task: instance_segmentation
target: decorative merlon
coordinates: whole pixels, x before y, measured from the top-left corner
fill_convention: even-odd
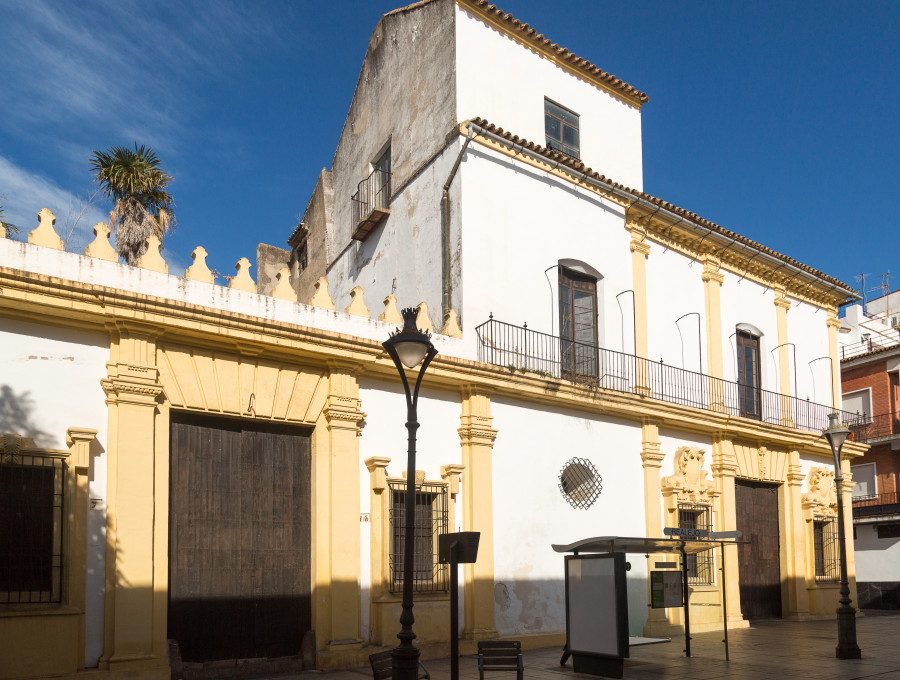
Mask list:
[[[215,280],[214,275],[206,263],[207,253],[202,246],[198,246],[194,250],[191,255],[193,262],[184,272],[184,278],[190,280],[200,281],[205,283],[214,284]]]
[[[381,315],[378,316],[377,320],[402,326],[403,322],[402,316],[397,307],[397,298],[392,294],[384,298],[384,310]]]
[[[462,331],[458,323],[458,316],[456,310],[451,309],[445,314],[444,324],[440,331],[440,334],[450,337],[457,338],[462,338]]]
[[[419,330],[429,332],[434,332],[434,327],[428,314],[428,304],[424,301],[415,307],[418,312],[416,320],[416,325]]]
[[[416,487],[420,487],[425,481],[426,477],[425,471],[421,470],[415,470],[414,483]],[[402,478],[407,480],[407,472],[405,469],[402,473]]]
[[[360,286],[356,286],[350,291],[351,300],[350,304],[344,310],[347,314],[369,318],[370,314],[368,309],[365,304],[364,299],[364,291]]]
[[[84,252],[86,256],[113,262],[118,262],[118,254],[109,242],[110,230],[106,223],[102,222],[97,222],[92,229],[96,237],[91,243],[87,245]]]
[[[679,448],[676,452],[674,460],[674,470],[675,474],[662,478],[661,483],[662,492],[664,497],[674,497],[680,502],[686,502],[700,504],[710,504],[718,494],[713,481],[707,478],[708,472],[703,469],[705,451],[697,447],[684,447]]]
[[[322,276],[314,284],[316,290],[309,302],[310,305],[330,310],[335,310],[335,303],[329,295],[328,292],[328,282],[326,277]]]
[[[34,245],[60,250],[64,250],[64,245],[62,240],[55,230],[54,226],[56,219],[53,213],[49,209],[45,208],[38,212],[39,225],[28,234],[28,243]]]
[[[290,284],[290,271],[288,267],[284,266],[276,274],[277,283],[271,292],[271,296],[280,299],[287,300],[293,302],[297,302],[297,297],[296,292]]]
[[[256,284],[249,274],[249,270],[252,265],[246,257],[242,257],[235,265],[237,273],[229,283],[229,288],[254,293],[258,292]]]
[[[143,255],[135,262],[137,267],[166,274],[168,273],[168,265],[162,257],[160,253],[161,241],[155,234],[151,234],[146,241],[147,248]]]

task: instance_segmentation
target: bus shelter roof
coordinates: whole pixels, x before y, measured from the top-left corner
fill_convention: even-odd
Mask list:
[[[721,545],[748,543],[749,541],[704,539],[696,538],[653,538],[605,536],[584,539],[565,545],[553,544],[552,548],[559,553],[610,553],[614,552],[635,553],[677,553],[694,554],[701,553]]]

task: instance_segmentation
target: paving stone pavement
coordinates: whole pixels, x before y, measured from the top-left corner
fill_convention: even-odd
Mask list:
[[[861,660],[839,660],[835,658],[838,625],[835,620],[798,622],[776,620],[755,622],[748,628],[729,631],[730,661],[726,662],[722,632],[693,634],[692,639],[692,658],[684,657],[684,637],[673,637],[671,642],[631,648],[631,657],[625,661],[624,678],[638,680],[663,679],[668,680],[687,679],[716,680],[726,678],[741,680],[768,680],[798,678],[817,680],[900,680],[900,612],[893,614],[878,614],[862,616],[857,619],[857,639],[863,655]],[[592,680],[596,677],[573,672],[571,660],[563,667],[559,666],[561,648],[549,648],[524,652],[525,680]],[[308,672],[292,675],[270,676],[271,680],[319,680],[361,680],[372,677],[370,669],[366,667],[332,672]],[[432,680],[450,680],[450,659],[424,661]],[[460,680],[478,680],[477,662],[473,655],[460,658]],[[515,680],[514,672],[494,672],[486,674],[486,680]]]

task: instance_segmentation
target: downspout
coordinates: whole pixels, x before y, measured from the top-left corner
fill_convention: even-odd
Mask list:
[[[450,201],[449,190],[452,182],[457,172],[467,148],[473,137],[471,126],[468,131],[468,135],[443,186],[441,202],[442,212],[442,321],[446,321],[448,315],[451,310],[452,289],[451,270],[450,225]]]

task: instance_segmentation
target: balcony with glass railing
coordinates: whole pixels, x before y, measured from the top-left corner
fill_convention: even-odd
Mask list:
[[[632,355],[535,331],[496,320],[492,317],[476,328],[479,360],[516,372],[531,373],[603,390],[636,394],[670,403],[754,419],[767,423],[819,433],[829,425],[828,414],[839,411],[843,424],[851,429],[853,441],[865,441],[866,429],[859,429],[865,417],[821,404],[684,369]]]

